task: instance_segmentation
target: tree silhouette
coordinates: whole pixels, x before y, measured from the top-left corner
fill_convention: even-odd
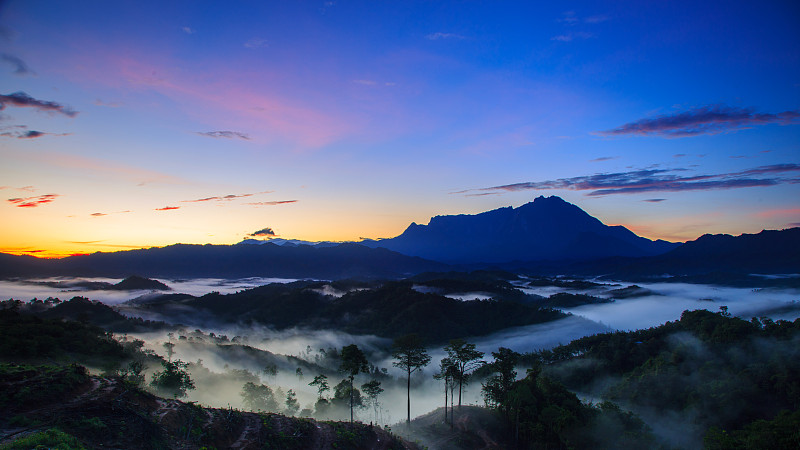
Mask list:
[[[354,400],[353,395],[354,390],[353,385],[354,377],[360,373],[364,373],[368,372],[368,362],[365,355],[355,344],[351,344],[342,348],[340,355],[341,362],[339,370],[344,373],[348,374],[348,376],[350,387],[350,422],[353,423],[353,404]]]
[[[410,334],[395,339],[393,346],[393,350],[392,357],[398,361],[393,362],[393,366],[406,370],[407,376],[407,425],[410,426],[410,375],[414,372],[429,364],[431,359],[424,346],[419,336],[415,334]]]
[[[504,414],[508,417],[510,412],[510,404],[507,400],[509,393],[513,387],[517,374],[514,370],[520,354],[504,347],[500,347],[497,352],[492,352],[492,356],[496,359],[489,365],[495,374],[484,383],[482,389],[486,405],[490,407],[498,408],[502,408]]]
[[[318,391],[318,400],[322,400],[324,391],[331,390],[327,381],[328,377],[324,374],[320,374],[314,377],[312,382],[308,383],[309,386],[316,386]]]
[[[445,415],[445,423],[448,423],[448,390],[452,393],[457,373],[457,370],[451,359],[446,357],[440,361],[440,369],[438,373],[434,374],[435,379],[444,381],[445,401],[444,411]]]
[[[187,363],[182,362],[181,360],[167,361],[160,362],[165,369],[154,373],[151,385],[160,391],[173,395],[174,398],[183,397],[187,395],[186,391],[195,388],[194,383],[186,370]]]
[[[268,386],[261,384],[258,385],[249,381],[244,384],[240,394],[242,397],[245,407],[253,411],[257,411],[261,410],[266,411],[273,411],[277,410],[278,406],[272,391]]]
[[[462,339],[454,339],[444,348],[456,369],[456,380],[459,386],[458,403],[459,409],[462,402],[462,386],[468,382],[469,373],[475,369],[483,365],[484,361],[480,360],[484,355],[484,353],[476,350],[475,344],[469,343]]]
[[[381,382],[377,380],[373,379],[366,383],[361,386],[363,391],[368,399],[368,403],[373,406],[374,419],[377,423],[379,402],[378,402],[377,398],[384,390],[381,386]]]

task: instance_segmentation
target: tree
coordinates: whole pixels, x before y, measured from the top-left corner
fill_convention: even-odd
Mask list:
[[[353,394],[354,390],[353,383],[354,377],[360,373],[368,371],[368,361],[365,356],[355,343],[342,348],[340,356],[341,361],[339,370],[348,375],[350,387],[350,422],[353,423],[353,411],[354,399]]]
[[[378,420],[378,411],[379,403],[377,398],[384,390],[381,386],[381,382],[377,380],[373,379],[366,383],[361,386],[363,391],[366,395],[368,400],[368,404],[373,405],[374,419],[376,423]]]
[[[462,339],[453,339],[444,349],[456,368],[456,380],[459,386],[458,405],[460,409],[462,397],[462,386],[468,382],[468,377],[470,372],[484,364],[484,361],[480,360],[484,355],[484,353],[476,350],[475,344],[468,343]]]
[[[312,382],[308,383],[309,386],[316,386],[318,391],[318,399],[322,400],[324,392],[330,390],[329,385],[327,381],[327,376],[323,374],[315,376]]]
[[[195,388],[194,383],[186,369],[187,364],[180,360],[170,361],[163,361],[160,362],[165,369],[154,373],[151,385],[161,392],[173,395],[174,398],[183,397],[187,395],[186,391]]]
[[[445,384],[444,388],[445,396],[445,405],[444,409],[445,415],[445,423],[448,423],[448,389],[452,395],[454,382],[457,374],[457,369],[450,358],[443,358],[440,362],[440,369],[438,373],[434,374],[434,378],[438,380],[443,380]]]
[[[126,383],[136,387],[140,386],[145,382],[144,367],[144,363],[139,359],[134,359],[128,363],[128,365],[121,371],[122,379]]]
[[[489,365],[496,375],[491,376],[483,385],[482,390],[485,402],[488,407],[501,408],[507,418],[510,411],[510,404],[507,400],[508,394],[513,387],[517,374],[514,369],[520,355],[516,352],[504,347],[500,347],[497,352],[492,352],[492,356],[496,359]]]
[[[273,378],[277,375],[278,371],[278,367],[273,363],[272,363],[265,365],[264,370],[263,368],[262,372],[266,378]]]
[[[407,423],[410,427],[410,375],[414,372],[429,364],[431,359],[424,346],[419,336],[414,333],[394,339],[393,350],[392,357],[397,360],[392,365],[406,371],[407,377]]]
[[[300,410],[299,402],[296,397],[295,392],[291,389],[289,389],[286,395],[285,403],[286,407],[285,413],[289,416],[293,416]]]
[[[240,394],[242,397],[245,407],[253,411],[274,411],[278,409],[278,405],[274,397],[272,390],[267,386],[262,384],[258,384],[248,381],[244,385]]]

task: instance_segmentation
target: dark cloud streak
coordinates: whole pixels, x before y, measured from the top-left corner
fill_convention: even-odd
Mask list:
[[[0,95],[0,110],[4,110],[9,105],[19,107],[31,107],[41,111],[58,113],[63,114],[69,117],[74,117],[79,113],[69,108],[54,101],[47,101],[35,99],[24,92],[17,92],[7,95]]]
[[[298,200],[283,200],[281,201],[273,201],[257,202],[245,203],[245,205],[262,206],[272,206],[285,204],[289,204],[298,202]]]
[[[676,137],[686,137],[707,134],[716,134],[728,131],[732,131],[753,126],[774,123],[785,125],[800,122],[800,111],[793,110],[776,113],[757,113],[751,108],[740,108],[721,105],[708,106],[695,108],[682,112],[643,119],[625,124],[614,129],[598,132],[598,134],[606,136],[633,135],[649,136],[651,135],[671,138]]]
[[[201,136],[216,138],[221,138],[232,139],[236,138],[246,140],[250,140],[249,135],[241,132],[224,130],[222,131],[194,132]]]
[[[475,195],[480,192],[512,192],[530,190],[547,190],[560,189],[578,191],[589,191],[588,196],[602,196],[616,194],[629,194],[649,192],[671,192],[730,189],[748,187],[758,187],[800,183],[800,177],[796,175],[790,176],[780,176],[792,173],[800,173],[800,164],[777,164],[758,167],[737,172],[706,175],[683,176],[679,174],[688,171],[688,169],[645,169],[614,173],[603,173],[585,176],[542,181],[517,183],[486,188],[453,192],[453,194]],[[761,177],[769,174],[772,177]]]
[[[29,75],[35,75],[35,74],[22,59],[16,56],[5,53],[0,54],[0,59],[9,63],[15,67],[14,74],[22,76]]]

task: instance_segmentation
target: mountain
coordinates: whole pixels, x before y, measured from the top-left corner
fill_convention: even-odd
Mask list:
[[[800,274],[800,227],[782,230],[764,230],[756,234],[743,234],[737,237],[725,234],[704,235],[693,241],[689,241],[679,247],[661,255],[632,261],[607,262],[605,272],[613,272],[615,276],[628,277],[649,276],[667,274],[677,277],[695,277],[687,281],[720,283],[727,277],[740,278],[749,274]],[[791,277],[783,281],[794,281]]]
[[[261,245],[197,245],[177,244],[166,247],[72,256],[57,260],[49,260],[0,254],[0,277],[58,275],[124,277],[134,273],[149,277],[222,277],[226,278],[255,277],[309,278],[334,279],[353,277],[391,277],[446,269],[445,265],[415,257],[406,256],[386,249],[375,249],[352,243],[338,245],[334,247],[314,247],[303,245],[278,245],[267,243]]]
[[[401,235],[393,238],[361,243],[373,247],[382,247],[408,255],[450,263],[502,263],[514,261],[529,261],[588,260],[615,256],[636,257],[662,254],[680,245],[660,240],[654,241],[638,236],[623,226],[607,226],[578,207],[555,196],[547,197],[540,196],[533,201],[517,208],[505,207],[473,215],[453,215],[432,217],[428,225],[411,224]]]

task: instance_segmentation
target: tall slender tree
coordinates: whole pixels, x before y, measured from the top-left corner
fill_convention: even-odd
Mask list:
[[[443,358],[440,362],[440,369],[438,373],[434,374],[434,378],[440,380],[444,380],[444,388],[445,396],[444,409],[445,423],[448,423],[448,391],[452,392],[456,373],[456,369],[451,359],[449,358]]]
[[[380,405],[377,398],[384,390],[381,386],[381,382],[373,378],[372,380],[362,385],[362,389],[366,396],[369,404],[371,404],[373,408],[373,415],[375,422],[378,422],[378,409]]]
[[[419,336],[415,334],[411,334],[395,339],[394,343],[392,356],[396,360],[393,365],[406,371],[407,375],[407,425],[410,426],[410,378],[412,373],[429,364],[431,359],[424,346]]]
[[[330,390],[330,388],[327,380],[327,376],[323,374],[319,374],[314,378],[312,382],[308,383],[309,386],[316,386],[318,393],[318,400],[322,400],[324,391]]]
[[[458,405],[460,410],[462,402],[462,391],[463,385],[467,383],[470,372],[484,364],[481,359],[484,355],[484,353],[476,350],[475,344],[469,343],[462,339],[453,339],[444,348],[456,368],[456,380],[459,386],[458,397]]]
[[[339,370],[348,375],[350,387],[350,422],[353,423],[353,391],[353,381],[356,375],[368,372],[368,361],[365,356],[355,343],[342,348],[340,356],[341,361]]]

